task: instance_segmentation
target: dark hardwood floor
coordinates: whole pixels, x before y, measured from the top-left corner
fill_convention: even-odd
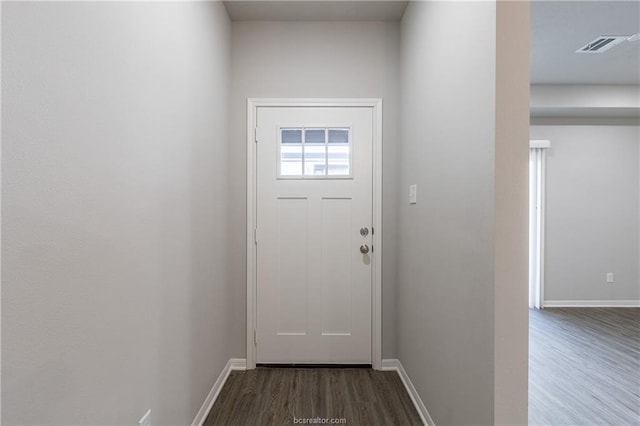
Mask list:
[[[347,425],[423,425],[397,373],[390,371],[378,371],[362,368],[259,368],[248,371],[232,371],[204,424],[209,425],[294,425],[294,419],[345,419]]]
[[[529,425],[640,425],[640,308],[548,308],[543,310],[530,310],[529,391]]]
[[[640,425],[640,308],[549,308],[530,311],[529,390],[529,425]],[[397,373],[354,368],[259,368],[253,371],[232,371],[204,425],[288,425],[303,419],[345,419],[347,425],[422,425],[420,419]]]

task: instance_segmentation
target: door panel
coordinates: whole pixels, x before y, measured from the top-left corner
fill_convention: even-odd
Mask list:
[[[340,198],[322,198],[322,222],[321,226],[322,240],[322,335],[351,335],[351,290],[353,286],[353,278],[351,273],[353,260],[351,255],[356,252],[352,249],[351,237],[352,221],[352,199]]]
[[[308,292],[307,267],[307,240],[307,208],[308,200],[304,198],[277,198],[277,253],[277,271],[276,286],[278,298],[276,307],[277,311],[277,333],[282,335],[291,334],[307,334],[307,296]]]
[[[371,235],[360,235],[360,227],[372,228],[372,174],[373,108],[360,107],[259,107],[257,114],[257,304],[257,363],[371,363],[371,253],[362,254],[359,247],[363,244],[371,245]]]

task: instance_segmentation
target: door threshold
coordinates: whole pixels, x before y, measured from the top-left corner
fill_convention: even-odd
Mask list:
[[[315,364],[303,363],[257,363],[255,367],[268,368],[311,368],[315,369],[320,368],[349,368],[368,369],[372,369],[372,364],[339,364],[319,363]]]

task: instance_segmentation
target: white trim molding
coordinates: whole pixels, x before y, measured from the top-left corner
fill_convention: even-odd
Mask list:
[[[399,359],[383,359],[381,363],[381,369],[384,371],[396,371],[400,377],[417,411],[424,425],[431,426],[435,426],[435,424],[422,400],[401,363]]]
[[[192,423],[192,426],[202,426],[228,378],[231,371],[238,370],[246,370],[246,360],[239,358],[231,358],[226,364],[220,374],[195,417]]]
[[[375,249],[375,256],[372,256],[372,294],[371,308],[372,316],[371,357],[372,367],[377,370],[381,369],[382,349],[382,243],[382,98],[312,99],[248,98],[247,103],[247,219],[246,242],[247,264],[247,290],[246,369],[254,369],[256,365],[256,339],[255,332],[257,328],[257,284],[256,257],[257,249],[254,238],[254,230],[256,226],[256,162],[257,158],[255,138],[256,120],[258,108],[273,107],[344,107],[373,108],[373,222],[372,245]]]
[[[533,84],[530,88],[530,117],[573,117],[609,117],[636,118],[640,117],[640,88],[636,85],[545,85]]]
[[[551,144],[549,140],[530,140],[530,149],[540,148],[541,149],[545,149],[550,148]]]
[[[544,300],[544,308],[565,307],[640,307],[640,300]]]

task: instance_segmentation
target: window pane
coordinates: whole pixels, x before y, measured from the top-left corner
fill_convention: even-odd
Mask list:
[[[305,132],[305,143],[308,144],[314,143],[324,144],[325,142],[325,130],[323,129],[306,129]]]
[[[329,132],[329,137],[328,142],[331,143],[349,143],[349,138],[348,140],[349,134],[348,129],[329,129],[328,134]]]
[[[280,176],[302,176],[302,144],[291,145],[281,145],[280,172]]]
[[[312,146],[304,145],[304,176],[321,175],[326,175],[326,145],[318,146]]]
[[[349,175],[350,173],[350,146],[347,144],[342,144],[340,145],[330,145],[328,148],[328,175],[336,176]]]
[[[302,142],[302,130],[298,129],[281,129],[281,139],[283,144],[298,143],[298,144]]]

